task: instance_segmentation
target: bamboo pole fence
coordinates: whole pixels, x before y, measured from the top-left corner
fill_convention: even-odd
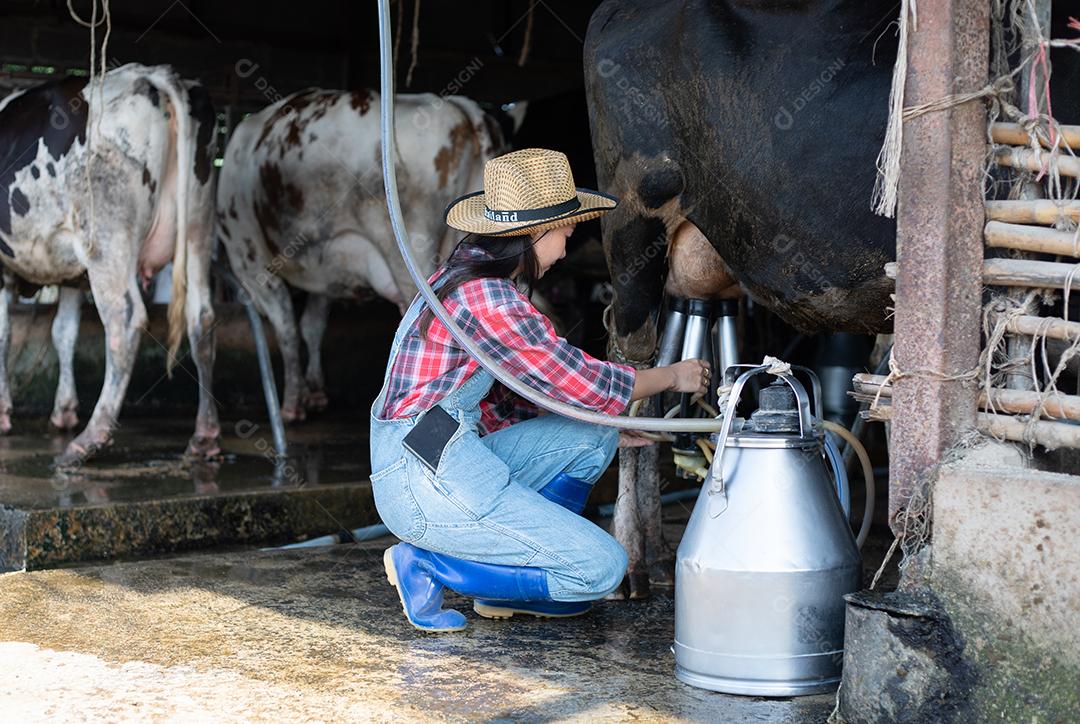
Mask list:
[[[1009,296],[1016,297],[1017,290],[1080,291],[1080,201],[1047,199],[987,200],[984,234],[986,248],[1010,250],[1025,258],[986,258],[981,271],[984,285],[1012,290]],[[978,430],[997,438],[1027,443],[1053,449],[1063,447],[1080,448],[1080,396],[1063,394],[1044,380],[1037,389],[1017,389],[995,386],[986,389],[991,379],[988,374],[981,379],[984,388],[979,396]],[[1030,132],[1027,123],[992,123],[993,163],[1021,174],[1059,174],[1063,181],[1080,178],[1080,153],[1080,126],[1056,126],[1052,142],[1045,124],[1033,126]],[[1011,314],[999,315],[991,321],[1004,326],[1010,352],[1019,348],[1034,349],[1036,340],[1046,338],[1072,345],[1080,344],[1080,321],[1037,316],[1024,309],[1015,309]],[[854,376],[851,396],[871,406],[861,414],[868,420],[891,421],[892,378],[868,373]],[[886,277],[897,279],[898,262],[885,265]]]

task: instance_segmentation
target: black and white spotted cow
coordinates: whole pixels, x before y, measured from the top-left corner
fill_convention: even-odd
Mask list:
[[[240,122],[227,145],[217,193],[217,231],[235,274],[274,327],[284,364],[283,418],[288,422],[304,418],[307,409],[321,409],[327,403],[319,354],[330,298],[361,298],[372,291],[404,308],[417,292],[395,244],[386,204],[381,172],[379,95],[368,90],[346,92],[312,89],[289,96]],[[423,273],[428,276],[449,253],[456,236],[443,223],[443,209],[454,198],[482,186],[484,162],[504,150],[499,124],[466,97],[421,94],[396,96],[396,135],[399,155],[398,174],[402,206],[414,253]],[[309,292],[298,333],[288,286]],[[301,372],[299,338],[301,333],[309,354],[306,378]]]
[[[106,334],[106,369],[103,387],[89,422],[57,461],[74,465],[110,443],[147,317],[140,291],[163,265],[173,263],[167,350],[170,370],[185,326],[198,372],[200,396],[196,428],[187,452],[207,456],[217,454],[220,432],[216,406],[210,393],[213,361],[212,312],[209,284],[213,215],[212,153],[216,118],[208,94],[199,84],[182,81],[169,67],[128,64],[109,72],[90,89],[85,78],[71,77],[15,93],[0,101],[0,258],[6,273],[36,285],[71,283],[86,274]],[[78,290],[62,287],[53,333],[61,363],[61,379],[52,421],[63,427],[75,424],[76,397],[70,368],[81,300]],[[0,426],[10,427],[11,400],[4,369],[0,369]],[[6,350],[10,339],[6,291],[0,302],[0,351]]]

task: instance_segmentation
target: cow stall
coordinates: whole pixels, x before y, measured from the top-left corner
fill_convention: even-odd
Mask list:
[[[855,375],[855,395],[869,405],[864,416],[891,423],[889,513],[901,562],[901,583],[895,593],[865,592],[849,597],[844,680],[838,702],[838,716],[891,719],[916,706],[924,717],[1062,717],[1077,704],[1063,683],[1074,677],[1076,662],[1055,652],[1054,665],[1031,675],[1022,672],[1041,651],[1063,652],[1072,646],[1070,628],[1056,615],[1076,593],[1075,583],[1057,572],[1075,569],[1077,547],[1043,532],[1068,523],[1076,498],[1076,438],[1074,337],[1070,336],[1076,247],[1062,243],[1076,238],[1075,123],[1080,117],[1075,91],[1078,22],[1060,2],[944,3],[917,13],[914,2],[903,3],[899,23],[903,52],[895,65],[889,138],[883,150],[877,209],[898,216],[898,260],[888,273],[897,280],[895,341],[887,375]],[[1047,606],[1014,620],[1008,612],[1036,601]],[[1045,558],[1051,546],[1062,558]],[[1010,698],[1023,690],[1024,705]]]
[[[4,427],[13,442],[32,435],[6,500],[42,524],[20,526],[13,535],[5,564],[9,569],[236,544],[287,545],[378,524],[371,503],[366,453],[344,456],[334,439],[367,437],[365,410],[377,389],[401,303],[414,292],[398,290],[392,276],[372,273],[391,245],[389,227],[364,229],[381,247],[353,248],[340,235],[319,276],[329,297],[293,284],[273,298],[287,313],[266,317],[267,348],[273,353],[277,390],[286,419],[310,418],[287,431],[289,449],[283,458],[265,400],[256,338],[248,326],[244,301],[254,301],[266,313],[266,301],[228,283],[228,270],[255,269],[242,280],[255,292],[294,263],[336,214],[339,228],[379,214],[381,185],[374,156],[342,163],[339,148],[325,153],[336,137],[349,148],[375,151],[363,138],[377,135],[374,88],[378,69],[369,62],[374,35],[358,40],[343,28],[360,24],[353,9],[329,3],[309,15],[307,29],[300,32],[286,11],[253,24],[252,7],[168,12],[113,0],[106,22],[103,4],[54,8],[15,3],[3,28],[5,53],[0,84],[5,98],[66,78],[82,88],[116,76],[128,59],[170,63],[180,77],[201,79],[215,117],[196,128],[194,175],[210,174],[224,197],[211,280],[216,381],[202,385],[188,339],[170,356],[167,306],[172,298],[173,265],[138,280],[147,320],[119,415],[107,429],[113,441],[65,469],[55,468],[56,456],[82,426],[104,378],[107,345],[85,276],[60,287],[11,277],[8,363],[4,372],[14,405],[4,409]],[[525,26],[494,3],[490,34],[476,30],[463,42],[431,32],[422,46],[405,50],[424,60],[409,76],[420,103],[411,139],[426,140],[434,157],[442,147],[431,122],[442,114],[446,162],[413,170],[438,194],[463,193],[470,177],[457,166],[492,152],[518,124],[526,141],[554,144],[563,134],[588,155],[587,120],[581,113],[567,129],[552,129],[545,119],[545,96],[568,96],[584,107],[573,35],[558,36],[528,65],[528,53],[505,57],[503,43],[523,43]],[[568,336],[602,354],[601,310],[606,272],[596,244],[583,237],[573,248],[575,272],[549,280],[547,310]],[[326,179],[296,198],[292,178],[279,181],[258,160],[250,167],[225,163],[229,143],[264,111],[284,108],[282,136],[263,143],[287,143],[301,157],[323,152],[340,179]],[[192,459],[163,441],[176,441],[174,419],[196,415],[195,399],[207,391],[223,416],[221,454]],[[174,505],[185,521],[204,515],[221,521],[209,531],[169,532],[167,525],[129,531],[126,526],[143,526],[134,504]],[[323,102],[285,104],[314,86],[342,91],[341,113],[293,139],[289,113],[302,111],[304,125],[327,110]],[[103,531],[101,543],[74,542],[53,526],[57,516],[97,529],[109,521],[86,508],[117,505],[118,530]],[[9,151],[30,180],[53,179],[46,159],[26,165],[28,141]],[[134,170],[134,184],[151,196],[144,205],[169,196],[160,178]],[[29,186],[15,184],[5,196],[41,208]],[[300,219],[289,202],[305,205],[311,229],[272,229]],[[79,118],[95,100],[58,108],[58,122]],[[520,100],[537,99],[537,121],[521,126]],[[132,102],[170,114],[170,107],[147,92]],[[423,14],[432,29],[451,21],[436,5]],[[61,200],[80,199],[82,176],[74,174]],[[330,278],[352,258],[364,264],[363,273]],[[483,143],[454,126],[464,119],[477,122]],[[422,211],[441,226],[441,200]],[[217,180],[222,173],[255,183],[249,188]],[[256,249],[270,260],[254,267],[247,256]],[[433,239],[428,265],[446,254]],[[507,93],[503,81],[509,73],[518,78],[517,90]],[[93,9],[99,14],[93,39],[87,24]],[[416,213],[428,192],[416,187]],[[120,193],[105,185],[94,199]],[[350,117],[369,126],[340,127]],[[356,176],[375,172],[376,176],[359,186]],[[242,521],[252,514],[261,522],[249,528]],[[160,485],[139,477],[151,469]],[[583,25],[589,9],[575,11]],[[341,195],[355,186],[355,199]]]

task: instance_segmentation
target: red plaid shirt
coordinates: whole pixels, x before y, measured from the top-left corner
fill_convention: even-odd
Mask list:
[[[505,369],[534,389],[569,404],[609,414],[621,414],[629,404],[636,372],[632,366],[598,360],[559,337],[548,319],[539,312],[511,280],[503,278],[479,278],[464,283],[444,299],[444,305],[457,324]],[[480,367],[456,342],[438,319],[433,319],[427,337],[421,339],[418,321],[405,333],[392,367],[382,415],[383,419],[406,417],[428,409],[461,385]],[[537,408],[496,381],[481,405],[481,428],[488,433],[537,414]],[[439,278],[445,266],[430,277],[430,284]]]

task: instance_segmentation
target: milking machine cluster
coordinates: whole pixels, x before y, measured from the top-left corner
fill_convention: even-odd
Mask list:
[[[655,366],[660,367],[689,359],[703,359],[709,362],[712,369],[722,373],[739,362],[739,299],[687,299],[668,295],[665,299],[665,314]],[[673,435],[652,435],[656,439],[671,442],[677,477],[704,479],[703,473],[712,460],[715,445],[708,433],[681,432]],[[681,394],[678,406],[667,409],[665,418],[677,417],[683,419],[695,416],[720,417],[718,409],[726,398],[731,385],[710,389],[702,398],[694,398],[689,394]],[[836,476],[836,488],[844,514],[850,515],[850,493],[846,471],[839,448],[831,434],[824,438],[825,453]],[[830,407],[822,404],[821,385],[817,384],[815,413],[823,422]],[[833,397],[844,398],[842,383],[831,386]],[[656,395],[656,409],[663,410],[664,395]],[[834,401],[832,408],[842,409],[843,405]],[[865,531],[860,531],[859,541],[861,546]],[[843,434],[835,425],[831,425],[835,433]],[[635,415],[640,406],[631,409],[631,415]],[[848,368],[831,368],[840,370],[843,375]]]
[[[633,417],[640,405],[636,402],[628,416],[606,416],[546,397],[506,371],[454,322],[419,270],[411,254],[397,191],[394,138],[394,93],[389,0],[379,0],[381,74],[380,135],[384,184],[394,238],[421,296],[457,342],[504,386],[538,406],[574,419],[624,429],[659,432],[656,438],[672,441],[678,468],[704,481],[677,555],[675,643],[676,677],[695,686],[739,694],[790,696],[835,688],[842,658],[844,595],[860,587],[859,551],[840,504],[844,493],[835,491],[844,469],[825,433],[826,428],[844,436],[859,454],[867,481],[867,507],[858,541],[864,539],[872,513],[873,480],[869,460],[856,437],[822,418],[820,383],[812,372],[769,359],[759,366],[738,365],[737,302],[671,299],[657,364],[692,358],[707,358],[715,371],[724,371],[724,385],[698,401],[685,396],[662,417]],[[743,390],[750,380],[766,374],[776,379],[760,391],[757,411],[745,418],[735,417]],[[811,396],[796,373],[810,380]]]
[[[737,324],[740,304],[737,299],[710,300],[681,298],[669,296],[667,300],[667,311],[656,363],[658,367],[689,359],[703,359],[708,361],[712,369],[722,371],[738,361],[738,339]],[[673,452],[677,461],[676,474],[682,477],[693,477],[696,470],[707,465],[709,454],[706,447],[696,441],[704,439],[700,433],[678,433],[672,442]],[[718,389],[712,387],[693,409],[690,394],[682,394],[677,411],[679,417],[686,418],[696,414],[710,414],[713,418],[717,416]]]

